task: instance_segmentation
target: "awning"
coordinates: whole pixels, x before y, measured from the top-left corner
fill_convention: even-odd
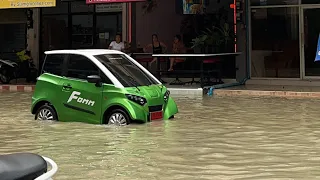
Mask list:
[[[147,1],[145,0],[86,0],[86,4],[97,4],[112,3],[125,3],[132,2],[136,2]]]

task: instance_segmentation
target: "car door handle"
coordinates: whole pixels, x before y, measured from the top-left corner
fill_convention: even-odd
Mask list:
[[[63,84],[63,88],[67,89],[71,89],[73,87],[69,84],[65,84],[64,86]]]

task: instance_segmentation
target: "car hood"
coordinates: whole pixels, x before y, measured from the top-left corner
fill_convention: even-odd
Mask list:
[[[148,86],[144,86],[134,87],[127,88],[127,91],[130,93],[144,97],[147,99],[154,99],[161,98],[164,94],[166,90],[166,88],[162,85],[152,85]]]

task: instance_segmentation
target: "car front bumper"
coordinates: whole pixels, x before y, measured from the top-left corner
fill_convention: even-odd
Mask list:
[[[174,116],[177,112],[178,114],[178,109],[176,104],[174,100],[170,97],[166,103],[158,105],[157,106],[161,106],[162,107],[158,108],[156,106],[152,106],[148,104],[141,106],[133,102],[132,103],[131,102],[129,107],[127,107],[127,110],[132,120],[137,121],[141,121],[146,122],[151,121],[150,117],[150,113],[152,112],[161,111],[163,112],[163,120],[167,120]]]

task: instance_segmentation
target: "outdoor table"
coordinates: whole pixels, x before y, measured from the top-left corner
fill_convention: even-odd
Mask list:
[[[134,59],[139,62],[140,61],[135,58],[138,56],[143,56],[143,57],[147,56],[148,58],[148,56],[152,58],[152,53],[130,53],[129,56],[130,56]],[[145,68],[149,70],[149,62],[147,62],[147,67]]]
[[[202,88],[204,84],[203,79],[204,79],[203,60],[205,60],[205,58],[213,57],[224,56],[237,56],[241,54],[241,52],[234,52],[232,53],[226,53],[208,54],[153,54],[152,57],[157,57],[157,74],[158,78],[161,78],[160,69],[160,65],[158,56],[159,57],[168,57],[166,58],[173,57],[192,57],[199,58],[201,59],[200,74],[201,74],[200,81],[201,86]]]
[[[132,55],[137,56],[152,56],[152,53],[130,53],[131,57]]]

